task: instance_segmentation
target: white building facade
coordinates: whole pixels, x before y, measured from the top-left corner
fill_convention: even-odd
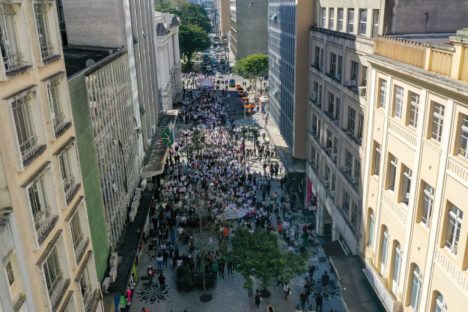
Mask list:
[[[156,46],[158,68],[157,75],[159,84],[159,88],[162,100],[162,110],[167,110],[172,109],[174,103],[180,101],[183,94],[183,88],[181,74],[181,68],[179,42],[179,27],[180,23],[179,19],[172,14],[166,13],[155,12],[154,16],[155,34],[156,38],[155,42]]]

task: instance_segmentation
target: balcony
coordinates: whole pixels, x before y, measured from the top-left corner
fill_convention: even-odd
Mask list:
[[[395,202],[388,192],[388,191],[383,190],[382,193],[382,203],[384,207],[391,211],[394,216],[404,225],[406,224],[407,216],[407,209],[401,205]]]
[[[463,184],[463,185],[468,186],[468,165],[463,161],[458,158],[460,157],[455,157],[451,155],[449,155],[447,166],[447,169],[450,175],[454,177]]]
[[[67,203],[67,204],[71,201],[76,194],[80,186],[80,184],[76,182],[74,177],[69,177],[64,179],[63,180],[64,189]]]
[[[56,311],[59,306],[70,283],[70,279],[61,279],[57,284],[51,292],[49,292],[50,301],[52,306],[52,310]]]
[[[456,288],[460,289],[465,295],[468,295],[468,277],[465,272],[456,267],[452,260],[446,255],[443,249],[436,247],[435,255],[434,258],[435,262],[439,267],[449,278],[456,286]]]
[[[89,238],[82,238],[77,244],[75,247],[75,252],[76,262],[79,263],[82,259],[85,252],[89,244]]]
[[[35,225],[39,244],[43,244],[42,243],[47,237],[54,227],[58,219],[58,216],[54,215],[52,215],[47,209],[46,212],[41,212],[43,211],[38,212],[34,218]]]
[[[411,148],[415,149],[417,141],[416,143],[416,137],[413,133],[393,120],[390,120],[389,126],[389,130],[398,138],[404,143],[410,146]]]
[[[52,121],[53,121],[54,132],[56,137],[58,137],[66,131],[71,125],[71,123],[66,121],[66,119],[64,114],[60,114],[60,115],[54,117]]]
[[[45,145],[39,145],[38,143],[38,139],[36,135],[33,135],[26,140],[21,143],[20,144],[20,149],[23,162],[23,166],[27,166],[29,164],[36,158],[45,151],[46,147]]]
[[[86,291],[83,295],[83,299],[84,311],[87,312],[93,312],[96,310],[99,300],[100,296],[100,292],[98,289],[92,290],[91,289]]]

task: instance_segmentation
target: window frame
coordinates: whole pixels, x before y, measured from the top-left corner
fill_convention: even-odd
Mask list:
[[[421,214],[420,221],[427,229],[431,226],[433,207],[434,209],[434,188],[424,181],[422,181],[421,208]]]
[[[411,275],[412,273],[410,292],[409,305],[416,311],[418,310],[420,301],[422,284],[422,278],[419,267],[416,264],[413,269]]]
[[[368,14],[368,10],[366,9],[359,9],[359,22],[358,35],[363,35],[364,37],[367,33],[367,28]]]
[[[461,230],[463,219],[463,211],[454,205],[450,203],[449,206],[445,232],[444,247],[447,248],[450,253],[456,256],[458,251],[458,246],[460,238]]]
[[[378,100],[379,106],[380,108],[384,109],[386,108],[386,104],[387,86],[387,80],[383,79],[384,78],[379,78],[379,102]]]
[[[335,18],[334,14],[335,12],[334,8],[329,8],[328,11],[328,29],[335,29]]]
[[[403,117],[404,95],[404,88],[400,86],[396,85],[394,87],[394,105],[393,116],[402,119]]]
[[[344,21],[344,9],[342,8],[338,8],[337,11],[337,31],[343,31]]]
[[[463,158],[463,159],[468,160],[468,115],[464,114],[461,114],[460,119],[459,134],[459,138],[458,155]]]
[[[382,154],[381,149],[381,145],[375,141],[374,140],[373,159],[373,175],[378,176],[380,175],[380,165]]]
[[[377,37],[379,34],[379,28],[380,10],[378,9],[373,9],[372,12],[372,37]]]
[[[416,129],[418,124],[418,119],[420,95],[414,92],[410,91],[408,93],[408,112],[407,125]]]
[[[442,138],[444,122],[445,110],[445,106],[442,104],[432,101],[431,102],[431,111],[430,134],[430,139],[439,143],[441,142]]]
[[[354,28],[355,22],[355,9],[353,8],[348,8],[347,11],[347,22],[346,31],[353,34],[355,30]]]
[[[53,292],[55,291],[57,287],[64,278],[63,269],[60,260],[59,254],[56,245],[51,251],[46,259],[42,265],[44,276],[46,281],[46,285],[49,296],[52,296]],[[55,270],[51,270],[48,268],[54,265],[58,267],[53,269]],[[52,259],[52,263],[49,264],[49,260]],[[53,274],[53,280],[50,279]]]

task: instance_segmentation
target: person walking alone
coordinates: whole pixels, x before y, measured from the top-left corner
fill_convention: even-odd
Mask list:
[[[258,311],[261,301],[261,295],[259,289],[257,289],[255,293],[255,302],[256,308]]]
[[[315,297],[316,307],[316,311],[318,311],[322,312],[323,310],[323,298],[321,292],[318,292]]]

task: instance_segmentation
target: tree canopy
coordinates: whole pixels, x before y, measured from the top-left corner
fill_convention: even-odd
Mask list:
[[[187,63],[190,63],[192,58],[193,54],[198,51],[204,51],[210,47],[210,40],[207,33],[200,26],[191,24],[187,25],[182,24],[179,29],[179,38],[180,48],[182,55]]]
[[[256,79],[259,77],[268,75],[268,55],[257,53],[259,54],[252,54],[248,56],[237,61],[234,67],[234,72],[239,75],[247,79]]]
[[[239,230],[234,237],[232,243],[232,251],[230,256],[236,265],[236,269],[245,279],[244,287],[248,288],[252,287],[252,277],[258,278],[265,289],[270,286],[272,281],[277,278],[284,280],[289,280],[298,274],[306,271],[306,256],[285,252],[282,251],[278,242],[277,236],[262,229],[251,233],[246,230]]]
[[[201,5],[189,3],[185,0],[158,0],[155,5],[156,11],[164,12],[168,12],[173,14],[179,17],[182,25],[191,25],[189,24],[197,25],[207,32],[210,32],[212,27],[209,19],[206,12]]]

